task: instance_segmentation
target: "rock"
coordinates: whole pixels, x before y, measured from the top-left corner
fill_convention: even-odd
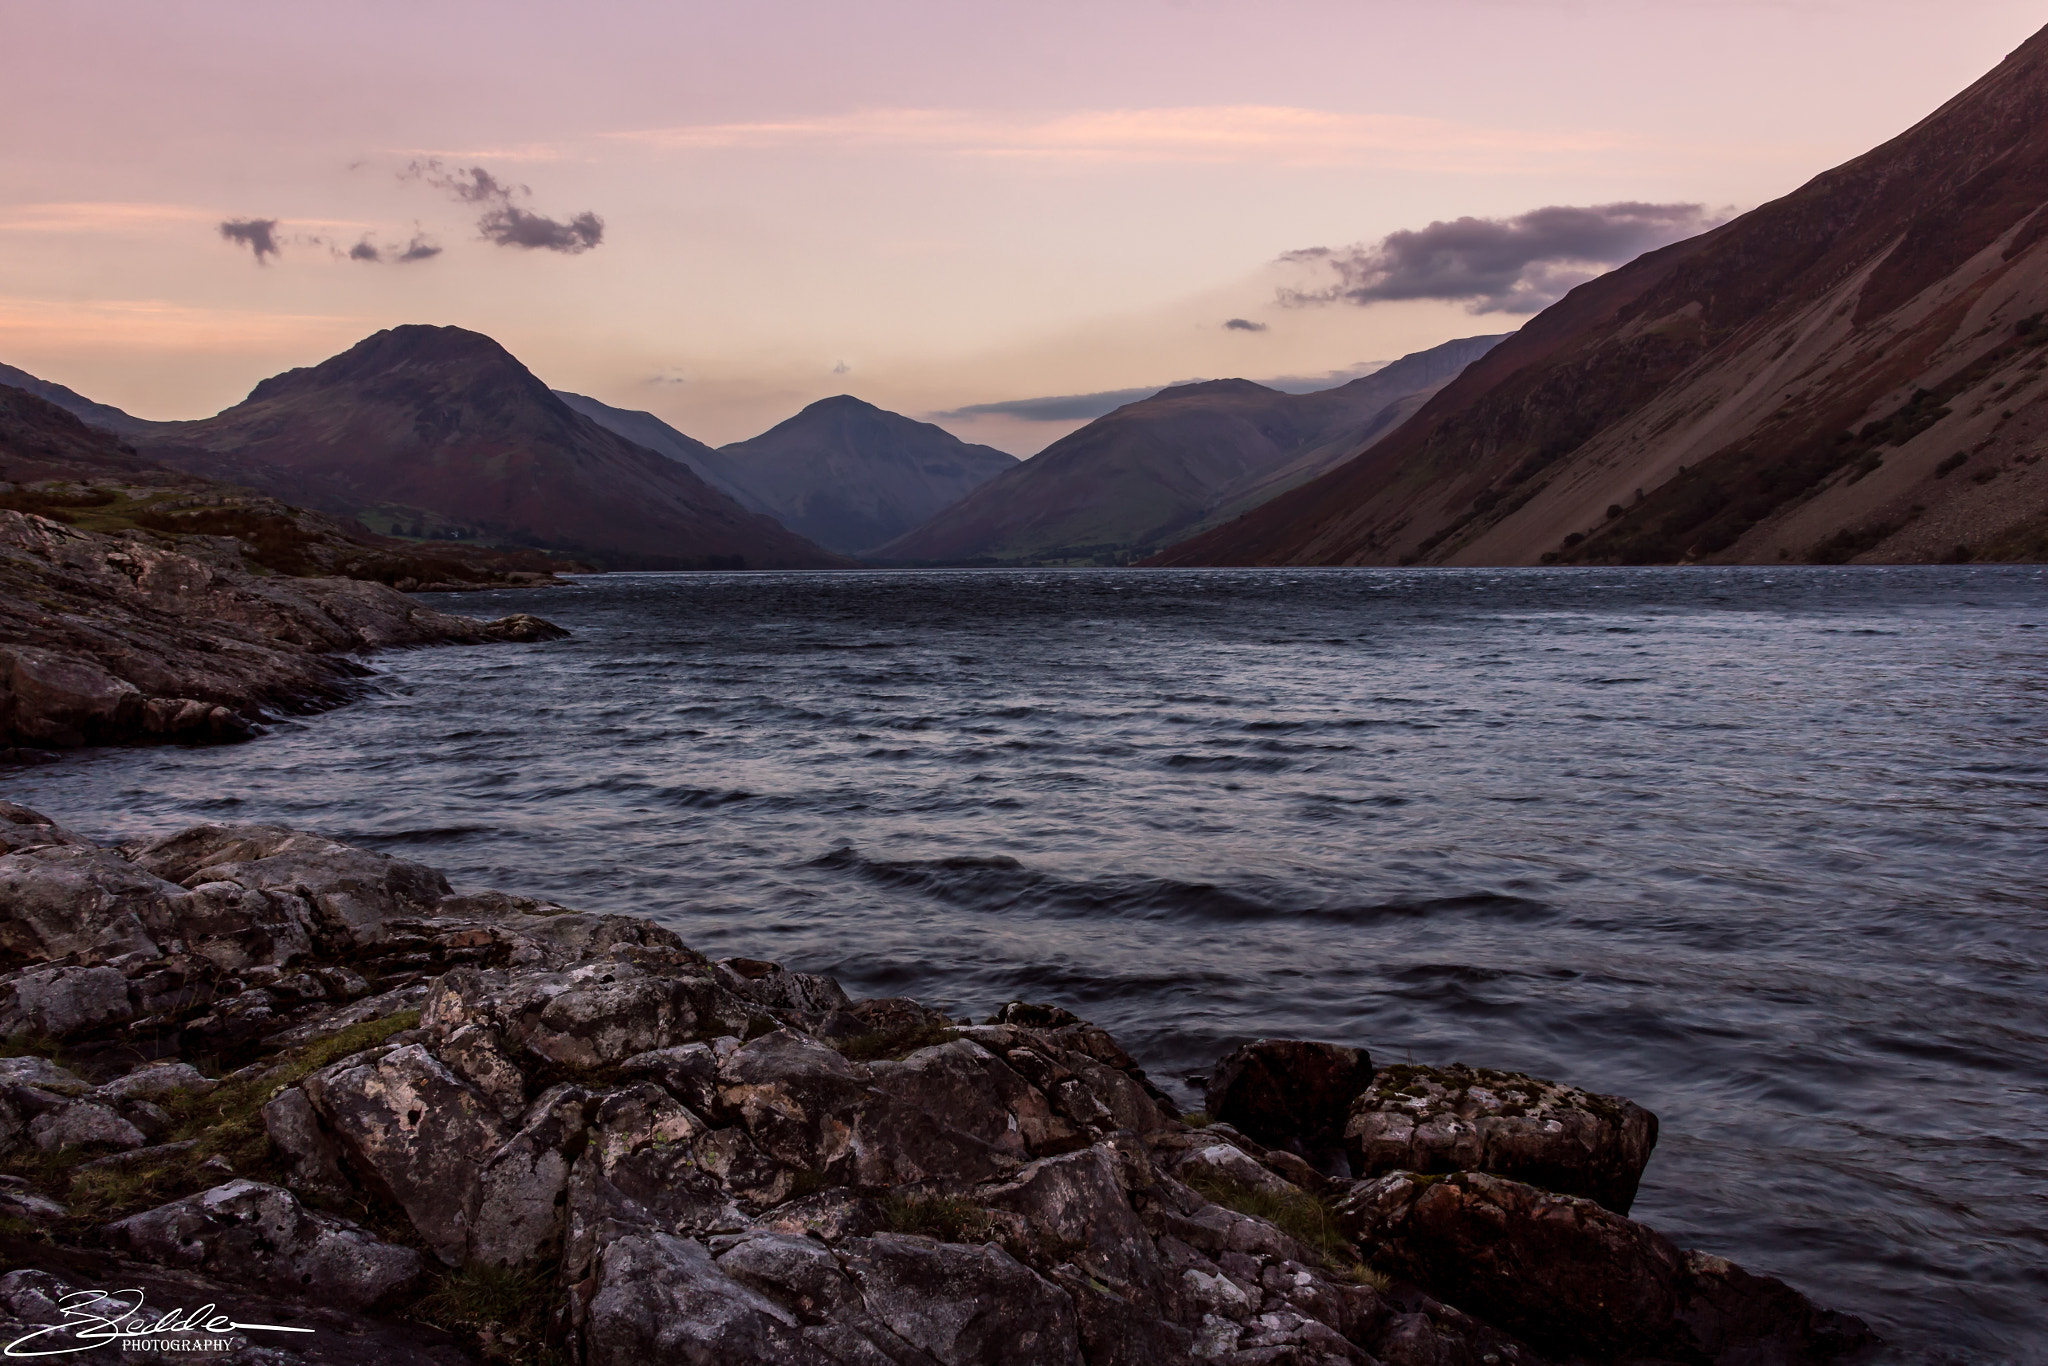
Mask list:
[[[49,1226],[62,1222],[69,1215],[66,1207],[59,1203],[34,1194],[20,1178],[0,1178],[0,1219],[13,1219],[29,1224]]]
[[[486,1161],[479,1175],[476,1208],[469,1227],[469,1261],[485,1265],[516,1267],[537,1259],[559,1242],[563,1232],[573,1146],[584,1137],[592,1097],[584,1088],[565,1084],[548,1089],[531,1107],[510,1139]]]
[[[160,1103],[178,1095],[205,1096],[218,1085],[189,1064],[175,1061],[165,1061],[146,1065],[91,1090],[91,1098],[104,1104],[117,1105],[132,1101]]]
[[[714,1118],[718,1110],[717,1085],[719,1059],[708,1044],[694,1043],[636,1054],[619,1064],[619,1075],[626,1080],[649,1079],[701,1115]]]
[[[27,1127],[28,1137],[35,1147],[46,1152],[68,1147],[107,1147],[125,1149],[141,1148],[149,1141],[141,1130],[110,1108],[84,1100],[78,1100],[35,1117]]]
[[[1052,1261],[1071,1259],[1122,1299],[1156,1316],[1165,1305],[1167,1278],[1143,1226],[1119,1180],[1119,1163],[1114,1153],[1100,1146],[1031,1163],[1003,1185],[983,1188],[977,1198],[988,1207],[1021,1214],[1044,1249],[1064,1255],[1047,1258]]]
[[[1076,1315],[1071,1298],[996,1246],[971,1247],[919,1237],[882,1233],[870,1239],[849,1239],[839,1248],[845,1267],[871,1312],[898,1337],[948,1366],[1083,1366]]]
[[[722,979],[737,992],[774,1010],[818,1016],[849,1008],[851,1002],[837,982],[829,977],[787,971],[779,964],[744,958],[730,958],[717,963]]]
[[[589,1070],[620,1063],[632,1056],[681,1044],[709,1027],[720,1028],[734,1015],[733,1000],[707,971],[688,961],[658,963],[652,970],[622,959],[601,957],[565,971],[456,969],[439,978],[423,1012],[422,1027],[446,1037],[465,1024],[476,1023],[494,1028],[510,1052],[552,1067]]]
[[[54,846],[87,847],[88,842],[57,825],[54,821],[38,812],[10,801],[0,800],[0,854],[23,852]]]
[[[868,1103],[872,1072],[816,1040],[789,1030],[779,1030],[746,1043],[722,1063],[719,1073],[720,1107],[737,1116],[759,1148],[787,1167],[814,1172],[838,1184],[852,1177],[854,1124]]]
[[[127,863],[114,852],[71,844],[42,845],[0,856],[0,951],[36,962],[70,958],[96,961],[138,951],[155,956],[159,949],[145,928],[145,922],[166,926],[173,921],[168,908],[181,889]]]
[[[568,630],[537,616],[520,612],[487,622],[480,627],[480,633],[485,639],[503,642],[527,643],[567,639],[571,634]]]
[[[598,1099],[588,1140],[566,1181],[567,1227],[566,1277],[573,1281],[594,1261],[607,1241],[629,1232],[655,1232],[684,1236],[737,1230],[747,1223],[728,1188],[754,1188],[758,1178],[737,1180],[730,1154],[708,1153],[704,1141],[712,1135],[704,1121],[652,1083],[640,1083]],[[772,1201],[788,1194],[794,1174],[770,1166],[761,1196]]]
[[[1294,1152],[1329,1174],[1341,1175],[1341,1153],[1344,1130],[1353,1102],[1371,1083],[1374,1069],[1364,1050],[1323,1043],[1288,1040],[1261,1040],[1235,1048],[1213,1069],[1206,1093],[1207,1112],[1212,1119],[1232,1125],[1261,1144]],[[1334,1156],[1340,1169],[1331,1171]]]
[[[363,1055],[336,1063],[306,1079],[303,1088],[326,1129],[334,1135],[349,1165],[393,1197],[438,1257],[456,1265],[467,1248],[470,1204],[482,1166],[510,1137],[494,1106],[460,1080],[421,1045],[411,1043],[376,1058]]]
[[[443,875],[423,865],[280,827],[256,825],[201,825],[133,850],[132,862],[145,871],[191,890],[206,884],[230,883],[249,890],[287,889],[309,900],[321,929],[347,948],[374,943],[387,920],[426,914],[451,891]]]
[[[43,1057],[29,1056],[0,1058],[0,1089],[16,1086],[27,1086],[62,1097],[73,1098],[85,1095],[91,1088],[90,1084],[70,1071]]]
[[[353,1310],[370,1310],[391,1304],[422,1281],[423,1265],[419,1253],[384,1242],[348,1221],[304,1208],[289,1191],[251,1181],[238,1180],[111,1224],[105,1231],[110,1241],[143,1259],[198,1270],[267,1289],[303,1293],[310,1287],[320,1298]]]
[[[1011,1172],[1031,1155],[1031,1138],[1052,1135],[1056,1121],[1047,1099],[1003,1061],[969,1042],[959,1041],[921,1049],[902,1061],[873,1063],[867,1068],[877,1100],[863,1109],[855,1123],[858,1177],[865,1186],[882,1187],[930,1181],[976,1181]]]
[[[62,967],[28,968],[0,979],[0,1035],[27,1034],[59,1039],[108,1025],[124,1023],[136,1017],[126,979],[120,971],[107,967]]]
[[[600,1250],[581,1333],[585,1366],[640,1366],[652,1362],[675,1362],[695,1366],[839,1366],[836,1358],[807,1340],[790,1312],[720,1270],[700,1242],[659,1233],[622,1237]]]
[[[1340,1204],[1340,1219],[1377,1265],[1414,1277],[1430,1290],[1548,1353],[1602,1359],[1651,1358],[1689,1363],[1804,1362],[1831,1359],[1875,1341],[1860,1320],[1818,1309],[1777,1280],[1748,1275],[1725,1261],[1682,1251],[1655,1232],[1587,1199],[1560,1195],[1485,1173],[1458,1173],[1441,1179],[1399,1172],[1356,1187]]]
[[[1354,1104],[1343,1134],[1355,1174],[1368,1178],[1396,1170],[1429,1174],[1468,1171],[1489,1172],[1565,1194],[1583,1196],[1626,1214],[1657,1139],[1656,1116],[1634,1103],[1514,1073],[1456,1067],[1439,1069],[1397,1064],[1381,1070],[1370,1088]]]
[[[353,1194],[353,1187],[341,1169],[341,1152],[334,1140],[322,1127],[305,1090],[293,1086],[282,1091],[259,1111],[267,1134],[289,1166],[288,1186],[297,1193],[329,1199],[343,1199]]]

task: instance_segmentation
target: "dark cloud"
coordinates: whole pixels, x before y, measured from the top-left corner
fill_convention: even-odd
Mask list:
[[[584,212],[566,221],[559,221],[509,204],[490,210],[478,221],[478,228],[483,236],[498,245],[579,254],[601,244],[604,232],[604,222],[596,213]]]
[[[348,259],[368,263],[390,263],[401,264],[429,259],[440,254],[443,249],[417,232],[405,246],[381,246],[371,241],[367,234],[350,248],[347,254]]]
[[[1270,329],[1267,324],[1241,318],[1232,318],[1225,321],[1221,326],[1226,330],[1249,332],[1264,332]]]
[[[1375,245],[1360,244],[1340,249],[1317,247],[1287,253],[1282,260],[1327,267],[1337,279],[1325,289],[1282,291],[1282,301],[1291,304],[1346,302],[1362,305],[1404,299],[1432,299],[1467,302],[1471,313],[1536,313],[1573,288],[1652,249],[1701,233],[1726,220],[1698,204],[1655,204],[1628,202],[1585,207],[1549,206],[1505,220],[1466,217],[1390,234]]]
[[[279,223],[276,219],[223,220],[218,226],[219,233],[227,241],[250,247],[258,264],[265,264],[265,258],[279,256],[280,248],[276,233]]]
[[[476,224],[482,237],[501,246],[579,254],[602,244],[605,222],[589,210],[562,221],[527,209],[515,201],[531,197],[530,187],[501,180],[480,166],[450,169],[437,159],[411,162],[399,175],[401,180],[418,180],[467,204],[488,206]]]

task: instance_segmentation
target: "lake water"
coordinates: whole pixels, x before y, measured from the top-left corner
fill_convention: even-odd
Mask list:
[[[1248,1036],[1298,1036],[1365,1045],[1375,1058],[1511,1067],[1630,1097],[1660,1114],[1663,1137],[1634,1213],[1681,1242],[1727,1256],[1873,1321],[1905,1361],[2048,1361],[2048,569],[1938,568],[984,572],[609,576],[578,587],[436,600],[474,614],[535,610],[575,629],[566,643],[391,654],[371,698],[232,749],[103,752],[5,776],[7,794],[96,836],[133,837],[207,819],[285,822],[430,862],[456,881],[655,917],[707,952],[765,957],[839,977],[854,994],[909,994],[979,1016],[1011,997],[1059,1002],[1108,1027],[1170,1088]]]

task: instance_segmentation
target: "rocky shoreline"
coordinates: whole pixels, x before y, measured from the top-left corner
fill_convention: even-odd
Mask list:
[[[976,1024],[897,998],[850,1000],[835,982],[752,959],[707,960],[657,924],[494,892],[461,895],[425,866],[279,827],[203,825],[149,844],[99,848],[24,807],[0,805],[0,1027],[0,1339],[107,1361],[186,1357],[203,1338],[236,1363],[529,1361],[611,1366],[657,1361],[814,1366],[1135,1366],[1200,1361],[1239,1366],[1479,1366],[1547,1362],[1738,1363],[1855,1359],[1875,1344],[1865,1326],[1711,1255],[1683,1250],[1625,1215],[1656,1138],[1655,1118],[1630,1102],[1528,1077],[1462,1068],[1376,1067],[1362,1050],[1304,1041],[1257,1041],[1218,1063],[1203,1114],[1184,1115],[1109,1035],[1057,1007],[1012,1002]],[[251,1329],[206,1331],[165,1314],[204,1305]],[[136,1327],[138,1344],[88,1337],[92,1315]]]
[[[93,744],[206,743],[249,738],[270,718],[328,709],[359,694],[369,670],[350,655],[386,648],[556,639],[568,633],[538,617],[518,615],[491,622],[429,610],[384,584],[356,578],[298,577],[275,573],[252,561],[245,543],[231,536],[97,533],[34,514],[0,508],[0,763],[47,760],[49,751]]]

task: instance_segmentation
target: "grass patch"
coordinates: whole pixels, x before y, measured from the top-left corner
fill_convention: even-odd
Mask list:
[[[411,1307],[413,1317],[460,1336],[488,1360],[546,1366],[568,1363],[567,1353],[548,1341],[556,1271],[554,1263],[546,1262],[511,1268],[473,1264],[441,1275],[434,1287]]]
[[[1193,1128],[1207,1128],[1216,1121],[1204,1110],[1196,1110],[1184,1113],[1181,1117],[1181,1122]]]
[[[68,1205],[67,1227],[96,1224],[220,1184],[222,1175],[201,1166],[215,1155],[226,1160],[238,1176],[280,1182],[285,1174],[262,1123],[260,1111],[277,1093],[328,1064],[372,1046],[418,1023],[419,1012],[409,1010],[349,1027],[309,1043],[260,1074],[224,1083],[207,1094],[179,1093],[162,1102],[172,1120],[157,1144],[190,1142],[193,1146],[149,1160],[80,1172],[85,1163],[104,1154],[94,1150],[72,1148],[46,1153],[30,1150],[15,1154],[0,1169],[28,1180],[34,1188]]]
[[[0,1042],[0,1057],[40,1057],[64,1067],[65,1052],[61,1043],[46,1036],[24,1032],[7,1035]]]
[[[1186,1184],[1213,1203],[1271,1224],[1314,1252],[1331,1271],[1346,1275],[1361,1264],[1354,1244],[1343,1234],[1330,1204],[1304,1191],[1275,1192],[1248,1185],[1208,1172],[1197,1172]]]
[[[862,1062],[899,1060],[923,1048],[950,1042],[956,1035],[954,1028],[928,1024],[916,1024],[881,1030],[853,1036],[834,1043],[834,1048],[851,1061]]]
[[[932,1237],[947,1243],[973,1243],[985,1241],[991,1234],[992,1223],[986,1210],[961,1197],[908,1197],[891,1195],[884,1200],[884,1208],[890,1232]]]

